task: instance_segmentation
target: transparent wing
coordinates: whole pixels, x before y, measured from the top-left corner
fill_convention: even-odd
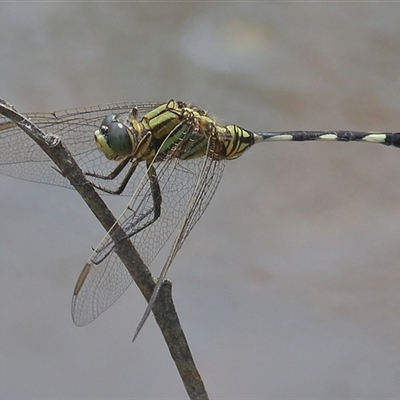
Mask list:
[[[102,121],[107,114],[116,113],[126,116],[134,106],[138,107],[141,116],[160,104],[156,103],[112,103],[98,106],[66,110],[49,113],[31,113],[25,115],[34,123],[46,133],[52,133],[61,137],[64,144],[69,150],[83,171],[106,175],[117,166],[116,162],[108,160],[96,147],[93,136],[94,131],[99,128]],[[9,176],[25,180],[71,188],[69,181],[51,167],[53,163],[40,148],[17,126],[5,117],[0,115],[0,173]],[[116,190],[124,176],[122,172],[121,176],[111,181],[90,178],[91,181],[110,190]],[[132,195],[137,183],[133,178],[122,195]]]
[[[179,245],[173,249],[175,255],[192,228],[206,208],[222,176],[224,161],[219,161],[204,157],[184,161],[171,157],[165,161],[153,164],[155,169],[162,197],[160,217],[145,229],[138,231],[154,218],[154,205],[146,169],[142,169],[138,187],[118,221],[127,235],[132,235],[131,240],[147,267],[177,228],[180,222],[187,218],[188,222],[179,235]],[[89,323],[116,301],[132,282],[132,278],[113,250],[114,244],[108,233],[99,244],[86,265],[78,282],[78,290],[75,290],[72,303],[72,314],[75,325],[84,325]]]
[[[212,149],[208,149],[209,156],[203,159],[203,164],[200,171],[180,225],[178,233],[175,239],[171,250],[167,260],[160,274],[152,295],[144,313],[134,333],[133,340],[134,341],[149,316],[170,266],[180,248],[192,229],[203,214],[215,192],[221,178],[225,164],[224,161],[217,160],[212,154]]]

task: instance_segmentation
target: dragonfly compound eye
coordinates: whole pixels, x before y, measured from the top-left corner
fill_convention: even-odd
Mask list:
[[[101,127],[107,127],[113,122],[118,121],[118,115],[116,114],[108,114],[103,120],[101,124]]]
[[[133,147],[130,134],[129,129],[126,125],[119,121],[119,116],[115,114],[110,114],[104,118],[98,131],[97,129],[94,134],[96,143],[98,147],[105,155],[109,159],[118,159],[132,153]]]
[[[131,154],[133,150],[132,147],[132,143],[128,132],[128,128],[122,123],[117,121],[114,121],[108,125],[108,131],[106,137],[107,143],[110,148],[113,152],[119,156],[125,156]]]

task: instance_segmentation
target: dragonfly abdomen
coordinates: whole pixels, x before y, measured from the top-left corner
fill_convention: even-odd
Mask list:
[[[228,125],[224,127],[218,127],[218,138],[222,148],[223,148],[223,158],[228,159],[235,159],[239,157],[249,148],[255,143],[254,137],[254,133],[250,131],[244,129],[236,125]]]
[[[353,141],[361,141],[373,143],[378,143],[388,145],[392,145],[396,147],[400,147],[400,133],[376,132],[341,131],[285,131],[283,132],[255,133],[255,142],[268,141],[310,141],[315,140],[338,141],[346,142]]]

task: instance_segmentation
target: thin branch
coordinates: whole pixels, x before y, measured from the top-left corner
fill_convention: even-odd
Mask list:
[[[148,269],[141,259],[130,240],[125,239],[126,235],[122,229],[116,222],[115,218],[102,199],[88,181],[68,150],[63,144],[59,137],[50,133],[45,133],[33,124],[28,119],[18,112],[9,104],[0,98],[0,113],[8,118],[16,124],[37,143],[46,154],[50,157],[61,172],[69,181],[89,207],[95,216],[110,235],[116,244],[115,251],[129,272],[145,298],[149,301],[155,286],[155,281]],[[189,347],[182,329],[173,303],[171,291],[171,282],[165,282],[162,286],[156,302],[153,308],[153,312],[172,356],[190,399],[208,399],[204,385],[192,357]]]

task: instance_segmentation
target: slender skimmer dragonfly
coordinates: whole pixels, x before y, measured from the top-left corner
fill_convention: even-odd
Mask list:
[[[27,114],[31,121],[44,131],[59,135],[92,184],[104,193],[128,195],[130,199],[118,222],[132,242],[146,265],[150,264],[170,237],[175,233],[175,238],[146,311],[135,333],[135,338],[150,313],[160,287],[175,256],[190,232],[207,207],[222,177],[225,161],[237,158],[255,143],[274,141],[354,141],[378,143],[400,147],[400,133],[337,131],[296,131],[257,133],[234,125],[219,124],[205,110],[177,101],[171,100],[166,103],[118,103],[47,113],[35,113]],[[85,265],[74,290],[72,302],[72,317],[75,324],[81,326],[90,323],[117,300],[132,282],[132,278],[114,251],[115,244],[108,233],[95,249]],[[70,187],[69,182],[53,168],[45,153],[13,123],[1,116],[0,121],[0,173],[22,179],[54,185]]]

